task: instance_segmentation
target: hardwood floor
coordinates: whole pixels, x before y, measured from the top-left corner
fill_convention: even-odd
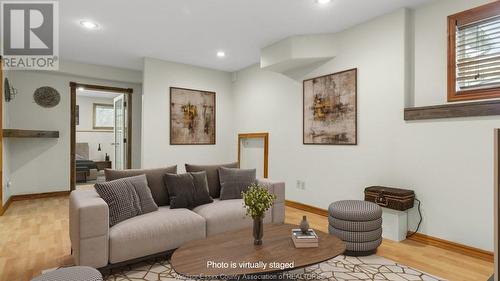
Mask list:
[[[34,277],[40,274],[41,270],[55,267],[71,263],[69,235],[68,216],[69,196],[58,197],[19,201],[13,202],[5,213],[0,219],[0,280],[5,281],[31,280]]]
[[[41,270],[71,264],[69,235],[68,234],[68,196],[13,202],[5,214],[0,219],[0,281],[27,281],[40,274]],[[493,272],[493,264],[486,261],[408,240],[400,243],[384,240],[377,254],[392,260],[441,277],[449,280],[466,281],[486,281]],[[286,222],[298,224],[303,215],[307,215],[311,226],[319,230],[327,232],[328,221],[326,217],[286,207]]]
[[[493,263],[472,257],[435,247],[408,240],[401,242],[396,242],[388,240],[384,240],[382,244],[378,249],[377,254],[394,261],[417,269],[442,278],[455,281],[483,281],[488,279],[493,273]],[[286,207],[286,221],[290,223],[299,223],[303,215],[307,215],[311,226],[316,229],[326,232],[328,232],[328,221],[326,217],[296,209]]]

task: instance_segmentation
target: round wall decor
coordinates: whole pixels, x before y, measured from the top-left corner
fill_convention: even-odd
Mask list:
[[[46,108],[50,108],[54,107],[59,104],[60,100],[60,95],[57,90],[51,87],[46,86],[36,89],[33,96],[36,103],[41,106]]]

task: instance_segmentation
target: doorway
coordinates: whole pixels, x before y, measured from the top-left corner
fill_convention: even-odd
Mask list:
[[[70,82],[71,107],[70,167],[70,187],[73,191],[77,186],[90,185],[104,181],[104,169],[111,169],[123,170],[131,168],[132,112],[132,89],[119,88]]]
[[[238,134],[238,162],[240,168],[251,169],[256,169],[256,176],[259,178],[268,178],[268,166],[269,144],[269,133],[246,133],[244,134]]]

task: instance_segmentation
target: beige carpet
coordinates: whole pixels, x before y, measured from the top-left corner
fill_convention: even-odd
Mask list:
[[[328,280],[337,281],[360,280],[378,280],[401,281],[438,281],[445,280],[394,262],[379,256],[374,255],[366,257],[349,257],[341,256],[320,264],[306,268],[304,273],[300,273],[295,276],[298,280]],[[176,274],[167,260],[153,260],[148,262],[144,262],[118,269],[115,269],[106,276],[104,280],[111,281],[138,280],[154,281],[173,280],[189,280]]]

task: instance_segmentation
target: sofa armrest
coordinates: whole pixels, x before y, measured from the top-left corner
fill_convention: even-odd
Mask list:
[[[283,182],[274,181],[267,179],[258,179],[257,184],[267,187],[269,191],[277,197],[273,205],[272,210],[272,223],[284,223],[285,217],[285,183]]]
[[[69,220],[70,236],[72,252],[76,265],[89,266],[99,268],[108,265],[109,249],[109,210],[108,206],[103,199],[99,196],[95,190],[76,190],[71,192],[69,210],[70,215]]]

